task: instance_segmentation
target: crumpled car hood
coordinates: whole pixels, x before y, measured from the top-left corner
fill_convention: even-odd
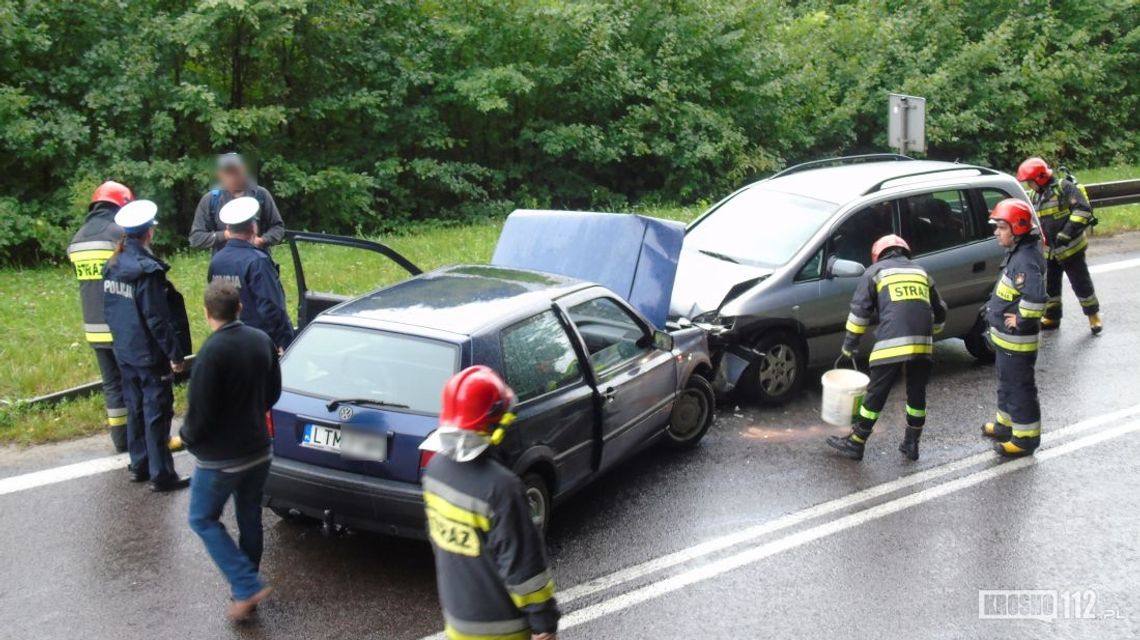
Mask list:
[[[735,285],[747,281],[761,279],[773,273],[772,269],[734,263],[704,254],[694,249],[684,248],[681,253],[673,289],[669,315],[673,317],[685,317],[690,319],[708,311],[714,311],[720,307],[725,297]]]

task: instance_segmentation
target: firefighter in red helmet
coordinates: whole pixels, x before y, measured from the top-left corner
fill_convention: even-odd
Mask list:
[[[876,341],[869,356],[870,382],[851,432],[846,437],[830,436],[826,443],[846,458],[862,460],[865,445],[884,406],[891,388],[900,375],[906,375],[906,432],[899,449],[910,461],[919,459],[919,442],[927,414],[926,393],[932,366],[933,335],[941,331],[947,312],[932,279],[923,268],[910,260],[910,247],[902,237],[891,234],[878,239],[872,247],[872,265],[863,275],[853,297],[846,327],[847,332],[842,352],[843,357],[853,358],[861,338],[877,317]]]
[[[1008,198],[997,203],[989,216],[999,242],[1008,252],[1002,264],[1002,273],[986,306],[986,318],[990,326],[989,337],[995,351],[998,386],[998,407],[995,421],[982,425],[983,434],[997,440],[996,451],[1003,456],[1014,457],[1032,454],[1039,444],[1041,414],[1035,375],[1040,326],[1040,321],[1047,309],[1044,259],[1037,247],[1038,239],[1034,226],[1032,209],[1028,203],[1016,198]]]
[[[493,370],[484,366],[472,366],[451,377],[443,391],[439,428],[420,447],[435,454],[424,471],[423,491],[429,534],[435,556],[438,589],[444,617],[446,637],[456,640],[475,638],[482,640],[555,640],[560,613],[554,597],[555,589],[541,534],[532,517],[520,478],[491,455],[490,448],[502,441],[503,430],[513,418],[514,393]]]
[[[1067,275],[1071,286],[1079,301],[1093,334],[1098,336],[1103,328],[1098,301],[1087,263],[1086,254],[1088,243],[1085,230],[1092,220],[1092,207],[1082,189],[1074,180],[1058,178],[1044,160],[1038,157],[1030,157],[1019,166],[1017,180],[1028,183],[1033,191],[1033,204],[1037,212],[1045,240],[1045,256],[1046,260],[1045,283],[1048,299],[1045,313],[1041,321],[1041,329],[1053,329],[1059,326],[1062,314],[1062,276]]]
[[[114,222],[114,217],[121,207],[134,199],[132,191],[124,185],[113,181],[103,182],[93,193],[84,221],[68,246],[68,256],[73,265],[78,282],[85,338],[93,349],[101,374],[107,424],[113,445],[117,451],[124,452],[127,448],[126,426],[127,422],[127,410],[123,397],[120,371],[112,349],[112,337],[104,316],[102,271],[105,263],[112,255],[123,234],[123,229]]]

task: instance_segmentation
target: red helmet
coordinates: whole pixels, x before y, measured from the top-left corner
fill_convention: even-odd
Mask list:
[[[1046,162],[1041,157],[1030,157],[1021,163],[1018,169],[1017,176],[1017,180],[1021,182],[1031,181],[1040,186],[1046,185],[1052,177],[1053,173]]]
[[[133,194],[129,188],[122,184],[114,181],[106,181],[96,188],[91,197],[91,205],[100,202],[106,202],[114,204],[121,207],[134,199]]]
[[[907,242],[899,236],[894,234],[888,234],[877,240],[873,245],[871,251],[872,262],[877,262],[884,251],[890,248],[901,248],[909,255],[911,250]]]
[[[513,406],[515,399],[514,393],[494,371],[486,366],[476,365],[459,372],[449,379],[443,390],[440,423],[441,427],[484,433],[491,427],[500,423]]]
[[[1016,198],[1007,198],[997,203],[993,209],[989,217],[991,221],[1003,221],[1009,224],[1013,233],[1019,236],[1030,232],[1033,228],[1033,211],[1031,206],[1024,201]]]

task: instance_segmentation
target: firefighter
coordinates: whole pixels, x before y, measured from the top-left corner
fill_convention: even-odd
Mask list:
[[[523,640],[555,638],[560,614],[554,595],[555,587],[546,559],[542,535],[533,521],[521,480],[493,456],[489,448],[502,440],[504,427],[513,419],[514,394],[491,368],[473,365],[450,378],[443,391],[439,428],[420,447],[435,454],[424,471],[423,486],[429,536],[434,550],[439,594],[444,616],[446,637],[456,640]]]
[[[860,340],[877,315],[876,341],[869,356],[870,381],[850,435],[829,437],[826,443],[845,457],[855,460],[863,459],[865,445],[884,406],[891,388],[900,375],[906,375],[906,431],[899,449],[912,462],[919,459],[919,442],[927,415],[926,392],[932,366],[933,336],[941,331],[946,317],[946,308],[938,293],[933,280],[922,267],[911,261],[909,245],[899,236],[891,234],[878,239],[872,247],[872,265],[863,275],[852,299],[841,357],[853,359]]]
[[[210,248],[214,254],[224,247],[229,239],[225,226],[219,219],[221,208],[233,199],[240,197],[254,197],[260,205],[258,221],[259,234],[252,239],[252,244],[266,251],[283,240],[285,232],[283,220],[272,195],[267,189],[256,184],[249,175],[244,159],[239,154],[231,152],[219,155],[216,162],[218,184],[200,198],[196,209],[189,236],[190,245],[195,248]]]
[[[149,481],[151,491],[164,492],[189,486],[189,479],[178,477],[169,448],[171,422],[173,417],[173,373],[181,372],[190,349],[188,325],[183,301],[167,280],[168,265],[157,259],[151,251],[157,206],[149,200],[135,200],[122,207],[113,219],[126,233],[103,269],[103,289],[106,320],[113,338],[113,349],[122,374],[123,395],[128,409],[127,438],[130,458],[129,477],[132,482]]]
[[[1048,297],[1045,313],[1040,323],[1042,329],[1054,329],[1059,326],[1062,315],[1062,275],[1066,275],[1088,321],[1091,332],[1098,336],[1103,330],[1098,301],[1087,263],[1086,254],[1088,243],[1085,230],[1092,219],[1092,208],[1086,196],[1074,181],[1058,178],[1044,160],[1038,157],[1030,157],[1019,166],[1017,180],[1029,183],[1034,191],[1033,201],[1045,240],[1045,253],[1046,261],[1045,284]]]
[[[995,351],[998,386],[998,407],[995,422],[986,423],[982,429],[984,435],[999,440],[994,449],[1003,456],[1014,457],[1032,454],[1039,444],[1041,415],[1035,373],[1041,319],[1047,309],[1045,281],[1045,261],[1038,248],[1039,239],[1033,224],[1032,209],[1028,203],[1014,197],[997,203],[990,215],[998,241],[1008,252],[1002,264],[1002,273],[986,306],[986,316],[990,329],[989,337]]]
[[[223,206],[218,217],[225,224],[228,241],[224,248],[213,256],[208,269],[207,282],[226,281],[238,288],[241,298],[243,323],[267,333],[281,353],[294,338],[294,330],[287,311],[284,293],[276,267],[268,253],[256,247],[253,243],[258,231],[256,220],[260,206],[254,197],[239,197]]]
[[[106,181],[94,190],[84,223],[72,239],[68,249],[68,257],[73,264],[78,281],[84,329],[86,340],[93,349],[101,375],[107,424],[113,445],[119,453],[127,450],[127,413],[122,395],[121,377],[112,346],[112,336],[104,316],[102,270],[123,235],[123,230],[114,221],[114,217],[121,207],[134,199],[131,189],[117,182]]]

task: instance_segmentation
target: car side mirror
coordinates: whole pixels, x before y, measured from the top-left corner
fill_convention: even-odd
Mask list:
[[[672,351],[674,348],[674,338],[670,333],[658,330],[654,332],[652,340],[654,346],[659,349],[665,351]]]
[[[861,264],[855,261],[833,258],[829,260],[827,270],[827,277],[832,278],[856,278],[862,276],[865,271],[865,267]]]

